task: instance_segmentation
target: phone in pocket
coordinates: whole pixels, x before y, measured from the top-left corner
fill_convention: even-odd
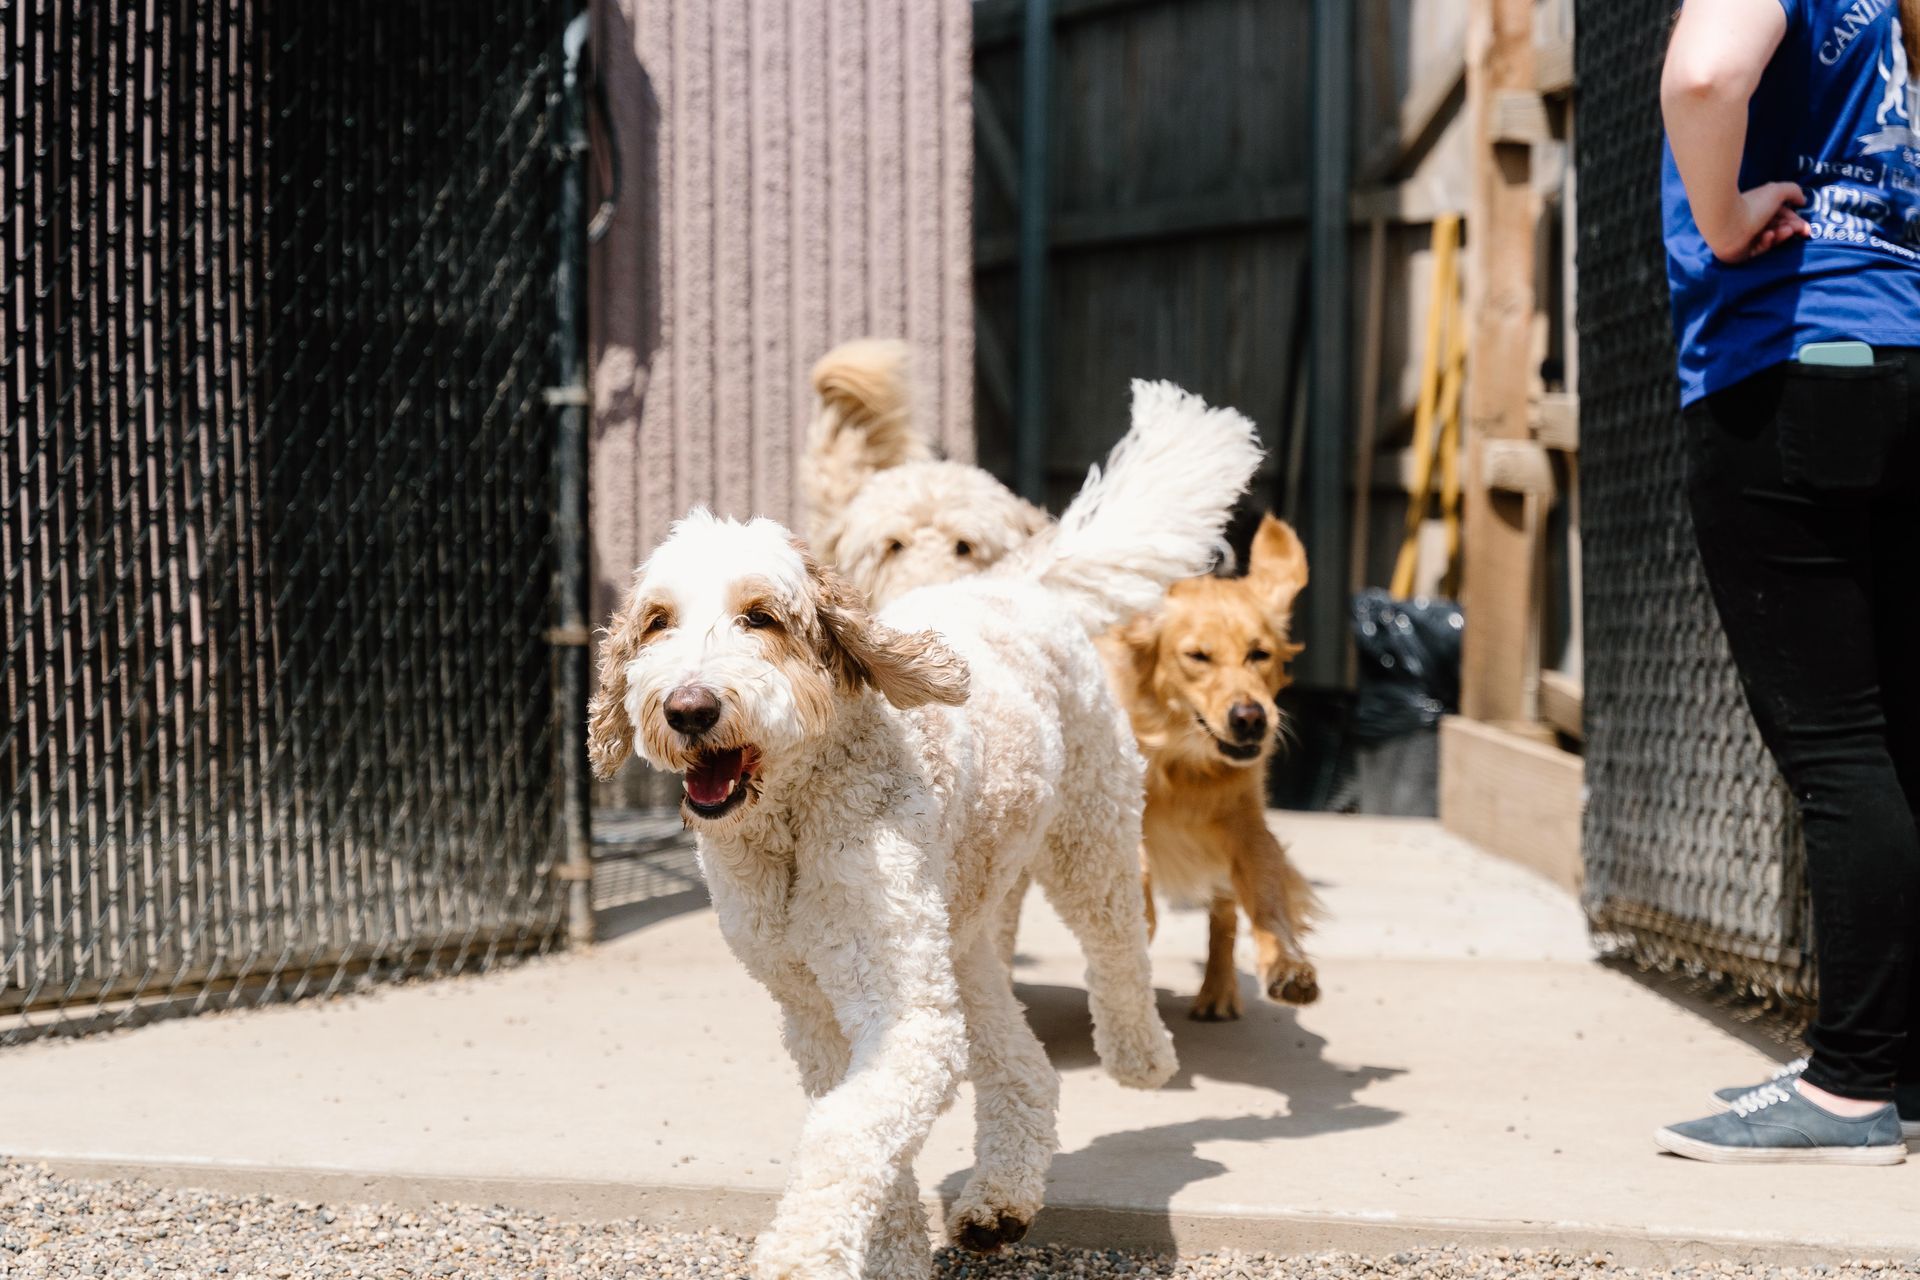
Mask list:
[[[1867,343],[1855,340],[1810,342],[1798,348],[1795,359],[1799,364],[1831,367],[1870,367],[1875,361],[1874,349]]]
[[[1869,344],[1855,340],[1810,343],[1799,349],[1795,362],[1787,367],[1777,411],[1778,444],[1784,480],[1809,492],[1836,496],[1869,494],[1882,489],[1892,453],[1908,427],[1908,392],[1905,362],[1896,356],[1880,361]]]

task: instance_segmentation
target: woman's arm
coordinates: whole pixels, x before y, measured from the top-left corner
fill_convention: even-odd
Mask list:
[[[1698,227],[1714,255],[1729,264],[1749,260],[1794,237],[1805,237],[1811,229],[1795,210],[1806,202],[1802,189],[1791,182],[1775,182],[1742,193],[1737,184],[1746,140],[1749,101],[1786,30],[1786,17],[1779,0],[1686,0],[1667,53],[1662,82],[1662,105],[1669,141]]]

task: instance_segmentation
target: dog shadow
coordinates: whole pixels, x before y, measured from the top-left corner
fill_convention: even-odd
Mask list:
[[[1037,1224],[1050,1242],[1100,1247],[1100,1234],[1111,1229],[1100,1213],[1079,1212],[1100,1205],[1120,1206],[1137,1220],[1128,1234],[1142,1251],[1171,1255],[1177,1244],[1171,1221],[1171,1201],[1179,1191],[1227,1172],[1229,1166],[1199,1152],[1200,1145],[1228,1142],[1256,1145],[1387,1125],[1402,1113],[1361,1101],[1360,1094],[1373,1084],[1404,1074],[1401,1068],[1365,1065],[1350,1067],[1327,1061],[1325,1039],[1301,1027],[1295,1010],[1260,1000],[1254,978],[1241,974],[1245,1013],[1237,1023],[1200,1023],[1187,1018],[1190,997],[1157,990],[1160,1013],[1174,1036],[1182,1067],[1166,1089],[1193,1090],[1198,1080],[1233,1083],[1271,1091],[1284,1106],[1273,1110],[1197,1119],[1102,1134],[1081,1149],[1057,1155],[1048,1174],[1049,1197],[1060,1196],[1060,1206],[1043,1210]],[[1098,1069],[1085,990],[1077,987],[1017,984],[1016,992],[1027,1008],[1030,1023],[1061,1073]],[[959,1170],[943,1180],[938,1193],[949,1210],[971,1170]]]
[[[1233,1022],[1197,1022],[1188,1016],[1192,997],[1156,989],[1157,1009],[1175,1039],[1181,1067],[1165,1090],[1193,1090],[1197,1078],[1272,1090],[1285,1096],[1293,1112],[1331,1117],[1351,1111],[1374,1113],[1389,1120],[1398,1115],[1357,1103],[1356,1095],[1371,1084],[1403,1074],[1400,1068],[1368,1066],[1345,1068],[1325,1060],[1326,1039],[1300,1026],[1296,1009],[1264,1000],[1252,975],[1240,974],[1244,1016]],[[1016,993],[1028,1010],[1028,1021],[1060,1073],[1099,1068],[1086,993],[1081,987],[1016,983]],[[1368,1124],[1333,1124],[1330,1128],[1372,1127]]]

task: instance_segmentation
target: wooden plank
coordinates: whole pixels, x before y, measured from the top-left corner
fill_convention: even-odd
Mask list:
[[[1580,757],[1533,740],[1511,730],[1454,717],[1442,723],[1440,751],[1440,822],[1445,829],[1489,852],[1531,868],[1575,894],[1583,881],[1581,832],[1585,767]]]
[[[1569,393],[1545,393],[1533,399],[1530,416],[1530,428],[1533,439],[1545,448],[1562,452],[1575,453],[1579,448],[1579,397]]]
[[[973,13],[973,41],[976,51],[1018,42],[1022,33],[1027,0],[977,0]],[[1054,0],[1053,22],[1057,26],[1099,18],[1131,9],[1164,5],[1171,0]]]
[[[1535,89],[1543,96],[1557,97],[1571,94],[1576,80],[1574,41],[1569,34],[1557,34],[1536,46]]]
[[[1545,671],[1541,677],[1541,710],[1543,719],[1557,731],[1579,741],[1584,738],[1583,701],[1583,684],[1578,677],[1557,671]]]
[[[1371,487],[1378,492],[1409,494],[1413,492],[1418,479],[1418,464],[1413,448],[1408,446],[1387,452],[1378,452],[1374,455],[1368,476]]]
[[[1465,101],[1467,66],[1464,39],[1432,62],[1427,70],[1416,79],[1401,102],[1396,131],[1383,137],[1370,150],[1360,169],[1364,180],[1381,181],[1405,174],[1416,166],[1442,135]]]
[[[1528,146],[1540,145],[1554,140],[1553,130],[1544,101],[1536,89],[1501,89],[1494,94],[1491,136],[1494,143]]]
[[[1538,200],[1531,188],[1529,152],[1496,139],[1499,95],[1510,90],[1531,90],[1533,79],[1533,0],[1472,0],[1469,11],[1469,113],[1474,171],[1467,274],[1471,362],[1467,391],[1468,466],[1463,603],[1467,623],[1463,648],[1462,711],[1480,721],[1536,720],[1538,638],[1534,635],[1539,519],[1528,498],[1490,488],[1484,480],[1484,440],[1529,438],[1528,405],[1535,377],[1535,242]]]
[[[1348,591],[1355,594],[1367,585],[1368,536],[1380,410],[1380,382],[1383,358],[1383,333],[1386,305],[1387,223],[1376,219],[1369,228],[1365,300],[1353,472],[1353,500],[1350,527]]]
[[[1446,215],[1466,216],[1468,210],[1461,207],[1442,190],[1440,184],[1428,181],[1410,181],[1385,187],[1356,190],[1351,201],[1352,220],[1358,224],[1369,224],[1378,219],[1392,224],[1415,226],[1429,224]]]
[[[993,405],[1010,420],[1016,412],[1014,375],[1011,362],[995,325],[987,314],[982,312],[976,324],[975,333],[977,367],[982,386]]]
[[[1305,183],[1291,183],[1270,189],[1176,198],[1128,208],[1055,214],[1050,244],[1055,252],[1104,248],[1233,231],[1303,225],[1307,217],[1308,193]],[[992,270],[1017,262],[1017,236],[1004,234],[981,237],[976,246],[975,270]]]
[[[987,86],[976,77],[972,99],[978,151],[985,157],[987,169],[1011,204],[1018,206],[1020,189],[1019,153]]]
[[[1504,492],[1551,499],[1557,487],[1552,464],[1543,445],[1531,440],[1488,439],[1484,441],[1481,473],[1488,488]]]

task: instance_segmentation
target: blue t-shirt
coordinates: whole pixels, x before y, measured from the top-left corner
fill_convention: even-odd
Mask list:
[[[1793,357],[1806,342],[1849,339],[1881,346],[1920,346],[1920,97],[1911,81],[1896,0],[1781,0],[1789,26],[1750,103],[1748,137],[1739,180],[1742,191],[1773,181],[1797,181],[1810,199],[1802,212],[1813,233],[1737,266],[1715,260],[1695,224],[1669,147],[1664,151],[1662,180],[1665,236],[1683,405]]]

